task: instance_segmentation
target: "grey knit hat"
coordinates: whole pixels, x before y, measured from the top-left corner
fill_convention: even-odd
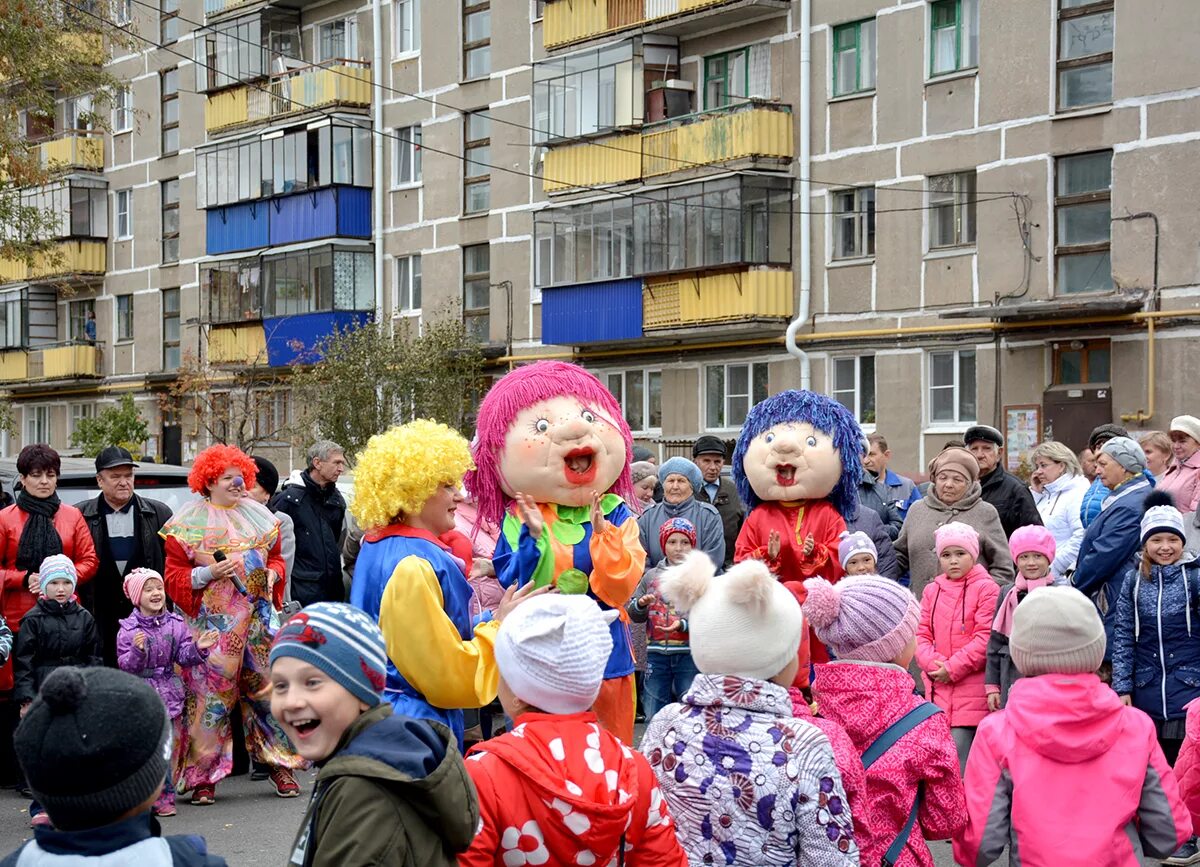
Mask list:
[[[657,467],[652,463],[648,461],[636,461],[631,464],[631,477],[632,483],[636,485],[637,483],[646,478],[657,474]]]
[[[1101,452],[1109,455],[1121,465],[1127,471],[1135,475],[1143,472],[1147,467],[1146,456],[1141,446],[1135,441],[1128,437],[1116,437],[1111,439],[1102,447]]]
[[[1009,642],[1011,657],[1021,674],[1028,677],[1051,673],[1064,674],[1094,673],[1104,661],[1106,639],[1103,623],[1093,603],[1079,591],[1070,587],[1049,586],[1033,590],[1016,608]]]
[[[660,481],[664,482],[670,474],[679,474],[688,479],[692,486],[693,490],[700,490],[703,485],[703,477],[697,465],[689,459],[677,456],[671,458],[662,464],[657,470]]]

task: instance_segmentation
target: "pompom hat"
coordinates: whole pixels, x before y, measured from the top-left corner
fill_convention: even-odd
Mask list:
[[[694,524],[685,518],[675,517],[664,521],[659,530],[659,537],[660,547],[664,548],[669,537],[675,533],[681,533],[687,537],[691,545],[695,547],[697,539],[697,533]]]
[[[878,563],[878,553],[876,547],[870,537],[865,532],[857,531],[852,533],[848,532],[842,534],[839,539],[838,552],[839,561],[844,570],[850,559],[859,554],[864,553],[870,554],[874,560]]]
[[[1186,541],[1185,524],[1184,515],[1174,506],[1174,502],[1169,493],[1156,491],[1148,495],[1143,505],[1144,511],[1140,526],[1140,543],[1143,547],[1150,537],[1159,533],[1171,533]]]
[[[939,557],[947,547],[959,547],[968,552],[974,560],[978,560],[980,547],[978,532],[971,526],[961,522],[951,522],[937,528],[934,533],[936,551]]]
[[[909,590],[896,582],[878,575],[847,576],[834,585],[821,578],[813,578],[803,582],[808,595],[802,607],[804,615],[813,626],[817,636],[838,658],[874,662],[891,662],[903,653],[915,636],[920,617],[920,607]]]
[[[1039,553],[1052,563],[1056,555],[1056,542],[1051,532],[1042,525],[1026,525],[1014,531],[1010,539],[1009,546],[1014,562],[1023,553]]]
[[[344,603],[319,602],[308,606],[288,620],[277,633],[269,654],[270,665],[284,657],[296,658],[321,670],[366,705],[373,707],[381,703],[381,695],[385,685],[387,660],[385,640],[376,622],[360,609]]]

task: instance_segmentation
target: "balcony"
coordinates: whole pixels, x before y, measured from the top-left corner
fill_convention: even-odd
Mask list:
[[[33,381],[68,380],[101,377],[99,348],[93,344],[67,342],[31,348],[14,348],[0,351],[0,382],[13,383]]]
[[[103,275],[106,271],[106,242],[97,240],[66,240],[57,243],[55,253],[38,256],[32,264],[20,260],[0,259],[0,283],[5,283],[54,278],[69,279]]]
[[[643,294],[643,329],[648,336],[656,332],[664,332],[710,325],[749,326],[768,320],[772,321],[772,326],[790,318],[793,312],[793,279],[791,271],[776,269],[753,269],[753,270],[646,279]]]
[[[371,234],[371,194],[370,189],[338,186],[297,193],[287,196],[207,210],[206,254],[211,256],[263,247],[284,245],[334,237],[350,237],[369,238]]]
[[[744,25],[761,19],[786,15],[790,3],[785,0],[551,0],[545,7],[543,23],[543,44],[548,51],[635,28],[644,33],[663,33],[668,35],[687,36],[702,30],[718,30],[733,24]]]
[[[39,143],[35,146],[40,166],[43,170],[52,171],[81,170],[101,172],[104,168],[104,140],[102,135],[83,131],[71,131],[44,142]]]
[[[770,168],[785,168],[794,156],[793,124],[789,107],[746,102],[735,106],[695,114],[646,127],[641,133],[626,133],[600,138],[596,143],[584,142],[550,149],[545,156],[543,189],[546,193],[567,192],[577,187],[624,183],[656,178],[704,165],[751,159],[756,167],[764,159]]]
[[[244,8],[253,4],[257,0],[205,0],[204,4],[204,8],[206,19],[221,16],[228,12]]]
[[[0,351],[0,382],[10,383],[27,381],[29,379],[28,372],[28,352],[24,349],[6,349]]]
[[[241,325],[212,327],[209,333],[208,346],[208,361],[213,364],[247,365],[266,364],[266,343],[263,325],[260,321]]]
[[[368,108],[371,104],[371,71],[369,63],[351,60],[339,59],[271,75],[264,85],[237,87],[210,95],[206,104],[206,130],[211,133],[248,125],[268,122],[314,110],[341,107]]]
[[[329,311],[265,319],[263,324],[266,337],[266,362],[273,368],[317,363],[321,358],[321,346],[329,337],[364,327],[372,320],[372,314],[366,311]]]

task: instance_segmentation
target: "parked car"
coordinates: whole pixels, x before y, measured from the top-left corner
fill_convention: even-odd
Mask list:
[[[189,488],[187,482],[188,468],[172,465],[141,462],[136,472],[136,492],[142,495],[163,502],[174,511],[198,497]],[[95,462],[91,459],[63,457],[57,492],[63,502],[75,505],[99,495],[100,491],[96,483]],[[19,484],[15,458],[0,458],[0,485],[6,494],[13,496],[19,488]]]

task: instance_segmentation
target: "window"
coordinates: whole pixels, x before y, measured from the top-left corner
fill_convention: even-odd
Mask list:
[[[165,44],[177,41],[179,37],[179,19],[180,0],[161,0],[160,11],[160,41]]]
[[[464,77],[468,80],[487,76],[491,70],[490,47],[490,3],[476,0],[463,0],[463,60]]]
[[[178,369],[181,363],[180,298],[180,289],[176,288],[162,289],[163,341],[163,371],[173,371]]]
[[[262,263],[257,256],[232,261],[207,263],[200,268],[200,286],[203,297],[207,297],[207,321],[213,324],[230,323],[261,319],[263,314]]]
[[[95,418],[96,414],[96,405],[93,403],[72,403],[70,406],[70,428],[69,433],[73,433],[77,430],[80,423],[85,420]]]
[[[843,25],[833,28],[833,95],[838,96],[875,90],[876,83],[876,23],[873,19]]]
[[[421,255],[416,255],[396,258],[396,308],[401,312],[406,314],[419,312],[422,306],[421,273]]]
[[[830,392],[832,397],[852,412],[860,424],[874,424],[876,420],[875,356],[871,355],[835,358],[831,360],[831,375]]]
[[[28,343],[26,315],[28,307],[27,290],[19,289],[0,293],[0,347],[7,348],[25,347]]]
[[[1095,340],[1091,341],[1073,341],[1069,343],[1053,344],[1053,381],[1055,385],[1072,385],[1098,383],[1106,383],[1111,381],[1111,342],[1107,340]]]
[[[160,73],[161,93],[161,147],[163,155],[176,153],[179,149],[179,73],[177,68],[164,71]]]
[[[84,95],[78,97],[68,98],[64,104],[64,124],[66,130],[75,131],[89,131],[95,128],[92,105],[92,99],[90,95]]]
[[[133,126],[133,114],[132,93],[130,88],[126,86],[117,89],[114,93],[112,115],[112,133],[117,134],[131,131]]]
[[[177,262],[179,258],[179,201],[180,191],[179,178],[161,181],[161,216],[162,238],[162,263],[168,263]]]
[[[1112,286],[1110,251],[1111,231],[1111,151],[1058,158],[1056,168],[1055,230],[1056,286],[1058,293],[1068,293],[1110,290]]]
[[[256,408],[255,435],[260,441],[271,442],[285,442],[288,428],[291,422],[291,392],[282,389],[258,390],[254,395],[254,403]]]
[[[1112,99],[1113,79],[1113,57],[1115,13],[1113,0],[1059,0],[1058,35],[1058,106],[1060,110],[1110,103]]]
[[[194,32],[197,86],[208,91],[265,78],[272,69],[272,61],[281,58],[301,59],[299,17],[297,11],[275,8],[261,11],[204,27]]]
[[[974,245],[976,241],[976,173],[972,171],[929,177],[929,241],[931,249]]]
[[[468,335],[483,343],[490,341],[490,247],[486,244],[463,247],[463,315]]]
[[[929,354],[929,393],[928,397],[929,423],[934,424],[963,424],[977,422],[976,393],[976,354],[974,350],[934,352]]]
[[[420,29],[420,0],[393,0],[393,13],[395,17],[395,42],[394,51],[398,54],[410,53],[419,51],[421,38]]]
[[[749,91],[748,75],[749,57],[747,48],[705,58],[704,85],[704,109],[720,108],[745,99]]]
[[[487,211],[490,207],[490,124],[490,118],[484,111],[466,114],[464,123],[465,133],[464,212],[469,213]]]
[[[660,430],[662,426],[662,373],[658,370],[631,370],[606,374],[606,383],[610,392],[614,395],[631,430],[640,431]]]
[[[534,5],[534,20],[538,20],[543,19],[546,0],[535,0]]]
[[[875,189],[870,187],[837,191],[832,194],[834,217],[834,238],[833,259],[861,258],[873,256],[875,252]]]
[[[94,343],[96,338],[94,319],[95,303],[94,299],[84,299],[68,302],[68,339],[72,341],[89,342]],[[89,321],[91,325],[89,330]]]
[[[118,25],[123,26],[132,22],[132,4],[133,0],[115,0],[112,4],[112,12],[113,22]]]
[[[49,443],[50,435],[50,407],[45,405],[26,407],[26,431],[25,444],[29,445],[41,443]]]
[[[710,365],[705,368],[706,393],[705,397],[706,415],[706,426],[707,430],[737,428],[743,424],[750,408],[768,396],[768,366],[764,363]]]
[[[545,209],[535,213],[535,286],[565,285],[631,277],[634,272],[633,207],[628,199],[619,199],[562,208]]]
[[[114,218],[117,240],[128,239],[132,237],[132,218],[131,214],[132,198],[132,189],[117,190],[114,195]]]
[[[326,246],[292,253],[262,257],[262,316],[275,317],[334,311],[368,311],[374,309],[374,271],[373,254],[361,248],[349,249]],[[221,290],[227,293],[224,299],[234,311],[258,305],[253,290],[257,275],[253,266],[237,261],[225,264],[228,270],[223,269]]]
[[[348,17],[343,19],[323,23],[318,26],[317,41],[317,63],[338,59],[357,59],[357,17]]]
[[[128,341],[133,339],[133,294],[116,296],[116,309],[117,341]]]
[[[976,67],[978,63],[979,24],[978,15],[978,0],[937,0],[930,5],[930,39],[931,75],[935,76]]]
[[[421,151],[422,139],[422,126],[399,127],[395,132],[393,166],[393,186],[419,183],[421,179],[422,165]]]

